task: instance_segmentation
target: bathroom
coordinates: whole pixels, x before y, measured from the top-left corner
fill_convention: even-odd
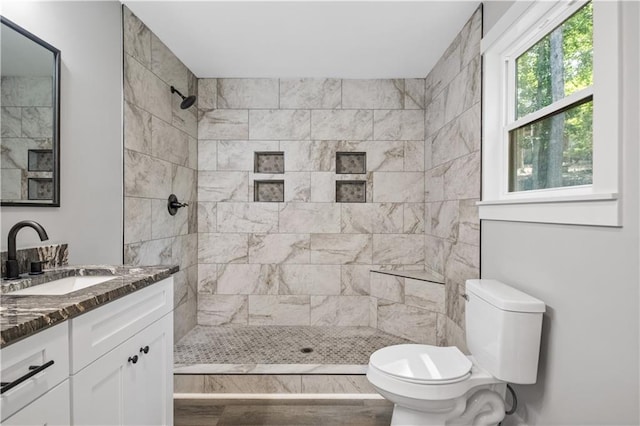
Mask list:
[[[640,7],[632,2],[620,2],[618,95],[608,105],[618,113],[618,126],[594,128],[594,135],[618,133],[612,170],[618,179],[604,190],[609,199],[554,204],[577,206],[554,215],[533,203],[529,209],[501,209],[492,201],[499,152],[490,137],[492,107],[498,99],[493,73],[487,71],[497,39],[517,26],[508,21],[529,10],[518,2],[361,2],[351,3],[203,2],[180,6],[179,2],[3,2],[2,15],[61,51],[59,207],[2,206],[2,252],[6,251],[9,229],[20,220],[33,220],[45,227],[50,240],[44,244],[32,230],[20,231],[17,248],[66,243],[69,265],[179,265],[173,276],[174,404],[201,415],[200,422],[225,424],[224,413],[253,413],[266,404],[275,413],[295,413],[296,403],[315,414],[315,422],[333,412],[365,416],[371,424],[389,424],[391,407],[373,393],[364,375],[368,356],[380,347],[409,342],[456,347],[466,354],[464,296],[467,279],[497,279],[545,302],[537,384],[514,385],[519,407],[502,424],[638,424],[639,252],[638,95],[638,72]],[[246,334],[225,336],[238,344],[289,328],[292,333],[322,333],[330,349],[325,353],[317,336],[270,334],[271,343],[292,341],[299,360],[200,362],[197,356],[225,355],[225,346],[210,344],[229,328]],[[321,357],[349,358],[334,345],[346,333],[349,345],[362,353],[356,363],[324,362]],[[187,205],[171,215],[166,211],[169,193]],[[197,102],[184,110],[173,86],[184,96],[197,95]],[[276,163],[272,170],[257,170],[259,157]],[[613,347],[619,348],[606,368],[591,368],[602,363]],[[308,50],[299,40],[318,43]],[[601,65],[595,62],[596,89]],[[323,33],[327,26],[334,28],[332,38]],[[276,190],[271,193],[259,191],[257,185]],[[440,12],[446,19],[426,20]]]

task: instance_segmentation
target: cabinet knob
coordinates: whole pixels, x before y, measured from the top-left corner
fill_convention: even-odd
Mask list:
[[[140,348],[140,353],[142,353],[147,354],[149,351],[149,347],[148,345]]]
[[[138,356],[136,355],[133,356],[128,358],[128,362],[130,362],[134,364],[136,364],[138,360]]]

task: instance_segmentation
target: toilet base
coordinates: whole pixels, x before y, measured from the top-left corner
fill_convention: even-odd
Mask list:
[[[495,426],[504,418],[505,410],[502,390],[503,386],[484,386],[473,389],[463,396],[447,401],[441,401],[434,406],[434,401],[420,401],[423,406],[419,407],[416,399],[403,398],[396,395],[392,396],[385,392],[381,392],[386,398],[395,403],[391,422],[391,426],[466,426],[470,425],[485,426]]]
[[[391,426],[443,426],[447,424],[446,420],[443,416],[432,413],[429,413],[415,410],[395,404],[391,421]]]

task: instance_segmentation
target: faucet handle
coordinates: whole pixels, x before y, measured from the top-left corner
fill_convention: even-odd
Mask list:
[[[167,203],[168,210],[170,215],[175,216],[179,208],[186,207],[188,206],[188,203],[183,203],[179,202],[177,197],[175,194],[171,194],[168,199],[168,205]]]
[[[31,262],[29,275],[39,275],[44,273],[43,270],[43,264],[47,263],[47,261],[46,260],[42,260],[40,261],[35,261]]]

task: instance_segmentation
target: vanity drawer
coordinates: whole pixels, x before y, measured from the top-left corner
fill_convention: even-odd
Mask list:
[[[9,418],[2,421],[4,426],[44,425],[70,425],[70,400],[69,381],[65,380],[53,389]]]
[[[173,310],[173,276],[110,303],[70,320],[70,335],[71,374],[75,374],[95,360],[120,344],[152,323]]]
[[[35,371],[29,367],[42,366],[41,371],[2,393],[0,413],[3,421],[16,412],[65,380],[69,375],[69,341],[68,322],[63,323],[42,331],[33,336],[17,342],[1,350],[0,355],[2,362],[0,376],[2,383],[9,383],[18,381]]]

